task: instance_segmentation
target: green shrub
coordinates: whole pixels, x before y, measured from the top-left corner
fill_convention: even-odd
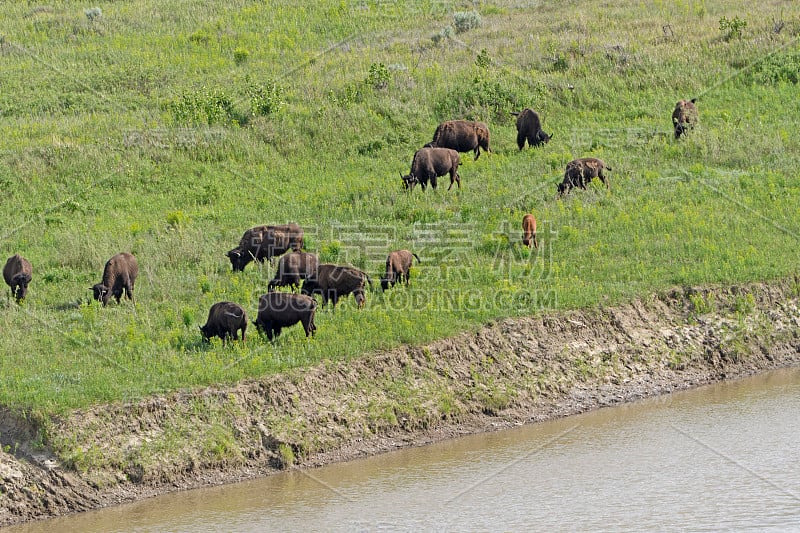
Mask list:
[[[240,65],[248,60],[249,54],[249,50],[242,48],[236,48],[233,53],[234,61],[236,65]]]
[[[765,58],[751,71],[750,78],[750,82],[762,85],[774,85],[780,83],[788,83],[797,84],[800,79],[800,53],[796,54],[775,54]]]
[[[175,101],[171,102],[169,106],[176,122],[191,125],[205,124],[210,125],[228,122],[236,118],[232,99],[223,91],[219,89],[210,89],[205,86],[195,91],[187,90]]]
[[[267,116],[276,113],[284,103],[285,99],[284,90],[274,80],[268,79],[263,84],[251,83],[248,88],[248,92],[250,105],[250,111],[253,116]]]
[[[388,68],[382,63],[372,63],[369,68],[369,72],[367,77],[364,81],[365,84],[373,89],[380,90],[387,88],[390,80],[390,74]]]
[[[734,38],[738,39],[741,38],[743,29],[747,26],[747,22],[734,15],[734,19],[729,19],[723,15],[719,22],[719,30],[725,33],[724,39],[729,40]]]

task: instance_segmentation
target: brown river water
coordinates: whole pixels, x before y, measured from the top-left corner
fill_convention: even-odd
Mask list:
[[[9,528],[8,532],[79,532],[433,531],[800,531],[800,369],[785,369],[734,382],[723,383],[549,422],[458,439],[306,471],[296,470],[249,482],[173,494],[113,508]]]

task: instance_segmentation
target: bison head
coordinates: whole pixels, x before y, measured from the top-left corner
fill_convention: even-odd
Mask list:
[[[407,190],[413,190],[414,186],[420,183],[419,178],[411,174],[403,176],[401,173],[401,179],[403,183],[403,188]]]
[[[32,279],[30,274],[25,273],[21,273],[16,275],[12,278],[12,286],[16,286],[16,291],[15,289],[14,295],[17,301],[24,299],[27,293],[28,285]]]
[[[321,288],[316,280],[307,278],[303,283],[301,290],[301,294],[312,296],[316,293],[321,293]]]
[[[542,130],[540,130],[537,134],[537,141],[536,145],[539,146],[546,144],[552,139],[552,134],[548,134]]]
[[[206,325],[200,326],[199,325],[199,329],[201,332],[202,337],[205,342],[210,342],[210,337],[213,336],[207,324]]]
[[[227,256],[230,260],[232,267],[233,271],[243,271],[245,267],[250,261],[252,258],[250,255],[238,248],[228,251]]]
[[[99,301],[105,306],[108,302],[111,292],[109,288],[101,283],[99,283],[94,285],[89,289],[93,291],[93,298]]]

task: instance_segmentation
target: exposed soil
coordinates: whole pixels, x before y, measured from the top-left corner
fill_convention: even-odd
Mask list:
[[[288,467],[310,467],[477,432],[536,422],[771,369],[800,363],[800,316],[797,280],[789,279],[776,282],[723,288],[677,289],[612,308],[599,308],[498,321],[479,330],[418,347],[408,346],[346,362],[325,362],[314,367],[241,383],[232,387],[216,387],[149,398],[141,402],[100,406],[40,425],[0,408],[0,493],[0,525],[55,516],[148,497],[170,491],[230,482],[276,472]]]

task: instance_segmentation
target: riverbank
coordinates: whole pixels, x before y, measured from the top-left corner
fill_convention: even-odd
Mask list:
[[[796,278],[730,287],[680,288],[639,299],[621,306],[554,313],[536,317],[502,320],[473,331],[418,347],[406,347],[345,362],[329,363],[231,386],[168,394],[133,403],[105,405],[73,413],[63,419],[34,422],[0,410],[0,521],[2,525],[102,507],[172,491],[251,478],[291,467],[310,467],[477,432],[536,422],[800,363],[800,315]]]

